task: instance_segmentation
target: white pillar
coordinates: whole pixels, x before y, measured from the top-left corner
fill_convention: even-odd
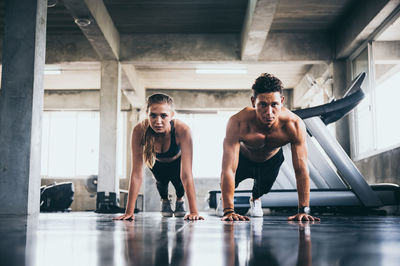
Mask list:
[[[101,83],[100,106],[100,136],[99,159],[99,169],[97,190],[96,211],[99,212],[111,212],[118,211],[119,207],[119,179],[117,175],[117,156],[118,152],[117,141],[119,133],[118,124],[120,111],[121,95],[120,85],[121,77],[121,69],[119,61],[111,60],[113,61],[103,61],[101,68]]]

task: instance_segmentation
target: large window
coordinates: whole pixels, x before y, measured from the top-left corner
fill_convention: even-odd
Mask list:
[[[51,178],[73,178],[84,177],[89,175],[98,174],[99,152],[99,112],[77,112],[68,111],[64,112],[43,112],[42,146],[41,176]],[[125,130],[122,128],[118,144],[121,147],[118,156],[118,176],[123,177],[124,157],[124,146],[123,135]],[[121,122],[121,126],[125,124],[123,119],[119,119]],[[120,114],[124,119],[124,113]]]
[[[355,110],[354,115],[354,119],[356,126],[354,131],[356,144],[354,153],[358,155],[371,152],[374,148],[374,143],[373,118],[372,98],[372,94],[369,82],[369,54],[370,50],[367,46],[352,62],[352,77],[354,78],[362,72],[366,72],[367,76],[363,83],[362,88],[365,93],[365,97],[363,101],[359,104]]]
[[[389,148],[400,143],[400,121],[397,117],[398,110],[397,110],[400,97],[400,64],[383,63],[382,65],[379,61],[375,63],[376,74],[375,75],[375,91],[376,99],[375,97],[376,111],[376,129],[377,141],[376,145],[378,149],[382,149]]]
[[[352,127],[353,131],[352,151],[354,159],[361,159],[400,146],[400,125],[396,116],[398,112],[397,107],[400,96],[400,66],[399,47],[400,35],[395,36],[388,33],[397,31],[393,31],[391,27],[400,27],[400,21],[395,23],[373,41],[359,54],[351,60],[352,74],[353,78],[361,72],[365,71],[368,75],[363,85],[363,89],[366,94],[365,98],[354,111]],[[393,36],[399,39],[394,40]]]
[[[223,140],[225,136],[227,122],[232,114],[237,113],[233,111],[218,111],[220,112],[208,113],[195,113],[177,114],[176,117],[177,118],[188,124],[191,129],[193,141],[193,175],[196,177],[208,178],[219,177],[221,173],[223,145]]]

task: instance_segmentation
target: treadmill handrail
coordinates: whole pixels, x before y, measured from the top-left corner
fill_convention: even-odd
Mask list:
[[[332,101],[332,102],[325,104],[309,108],[296,110],[292,111],[296,114],[301,118],[304,119],[316,116],[320,116],[324,123],[327,124],[335,122],[347,114],[365,98],[365,94],[361,87],[366,75],[365,72],[363,72],[355,78],[351,84],[345,95],[342,99]]]
[[[304,120],[308,131],[313,135],[336,167],[342,178],[353,190],[356,195],[365,206],[372,207],[382,206],[382,203],[376,195],[375,195],[363,176],[354,164],[354,163],[336,140],[329,132],[327,128],[321,120],[321,119],[315,117]]]

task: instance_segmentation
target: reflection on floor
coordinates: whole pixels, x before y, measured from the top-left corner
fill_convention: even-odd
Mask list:
[[[332,216],[322,217],[321,223],[311,224],[287,222],[286,216],[267,216],[263,218],[255,218],[248,222],[223,222],[216,216],[206,216],[206,221],[187,222],[179,218],[161,218],[158,213],[142,213],[137,215],[135,222],[111,220],[112,215],[103,215],[92,213],[56,213],[52,214],[41,214],[37,217],[24,218],[0,216],[0,265],[72,265],[199,265],[203,266],[226,265],[337,265],[400,265],[400,217],[369,216],[363,217],[336,217]]]

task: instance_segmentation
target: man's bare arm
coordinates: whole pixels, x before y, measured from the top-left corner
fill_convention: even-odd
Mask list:
[[[239,152],[240,148],[239,137],[239,122],[232,116],[228,123],[227,127],[226,134],[223,144],[223,153],[222,166],[221,181],[222,201],[224,210],[224,214],[227,213],[229,214],[223,216],[223,220],[247,220],[247,217],[243,217],[234,213],[234,201],[235,179],[235,174],[238,164]]]
[[[293,124],[294,135],[293,133],[292,137],[291,148],[292,156],[292,160],[296,178],[297,189],[298,195],[298,207],[309,207],[310,189],[309,175],[307,155],[306,132],[304,123],[300,119]],[[309,215],[305,214],[298,214],[293,216],[289,217],[290,220],[302,220],[303,218],[306,220],[319,220],[319,218],[313,217]]]

